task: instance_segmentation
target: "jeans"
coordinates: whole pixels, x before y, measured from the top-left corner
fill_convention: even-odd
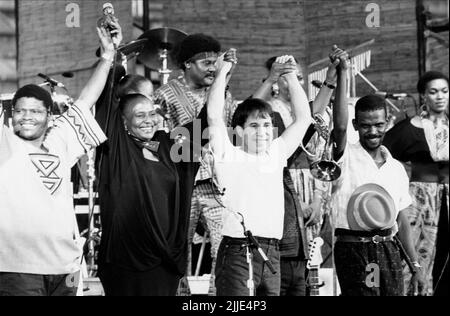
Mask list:
[[[306,296],[306,282],[305,278],[306,270],[306,261],[296,258],[281,258],[281,287],[280,296]]]
[[[249,268],[246,255],[245,239],[224,237],[219,247],[217,258],[216,271],[216,280],[217,296],[249,296],[249,290],[246,283],[249,279]],[[272,274],[257,250],[252,248],[253,260],[253,275],[254,287],[256,296],[279,296],[281,283],[280,270],[280,257],[278,240],[272,239],[260,238],[256,237],[261,247],[272,264],[276,273]]]
[[[390,241],[376,244],[372,242],[336,242],[334,251],[336,271],[343,296],[404,296],[403,282],[402,265],[399,249],[395,242]]]
[[[76,296],[80,274],[78,272],[73,274],[59,275],[41,275],[17,273],[8,273],[0,272],[0,296]]]

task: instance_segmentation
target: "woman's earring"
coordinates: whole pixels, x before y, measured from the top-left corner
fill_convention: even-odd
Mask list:
[[[278,84],[279,83],[274,83],[272,86],[272,94],[275,98],[276,97],[279,95],[280,91]]]
[[[424,96],[422,94],[420,97],[421,104],[422,104],[419,109],[420,111],[420,117],[427,117],[429,113],[429,109],[426,103],[426,100]]]

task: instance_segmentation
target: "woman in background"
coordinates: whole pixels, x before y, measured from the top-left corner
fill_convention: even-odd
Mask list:
[[[448,234],[449,162],[449,129],[448,108],[449,94],[448,77],[439,72],[431,71],[424,74],[420,79],[417,86],[422,101],[421,114],[399,123],[387,133],[384,142],[394,157],[403,162],[411,164],[410,192],[413,199],[413,204],[408,211],[414,240],[419,256],[419,262],[422,267],[421,271],[427,280],[427,285],[420,291],[422,295],[441,295],[443,290],[448,294],[448,257],[449,251]],[[410,276],[404,279],[408,285]]]

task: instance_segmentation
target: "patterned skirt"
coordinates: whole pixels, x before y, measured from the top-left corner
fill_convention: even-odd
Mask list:
[[[440,215],[443,210],[448,211],[449,207],[448,203],[449,199],[449,185],[436,183],[410,182],[410,194],[413,199],[413,203],[408,209],[408,215],[411,226],[411,232],[414,244],[419,258],[419,262],[422,266],[426,281],[426,289],[428,295],[433,295],[433,269],[436,253],[436,245]],[[405,291],[410,295],[412,291],[410,286],[411,274],[407,266],[404,271],[405,277]],[[446,205],[441,205],[444,198],[444,193],[446,196]]]

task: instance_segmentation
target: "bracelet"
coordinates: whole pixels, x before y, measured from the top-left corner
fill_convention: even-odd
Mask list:
[[[103,53],[101,57],[103,59],[109,62],[113,62],[114,58],[115,57],[108,55],[110,54],[104,53]]]
[[[324,86],[328,87],[328,88],[333,90],[336,89],[336,86],[327,82],[328,81],[324,81],[323,84]]]

